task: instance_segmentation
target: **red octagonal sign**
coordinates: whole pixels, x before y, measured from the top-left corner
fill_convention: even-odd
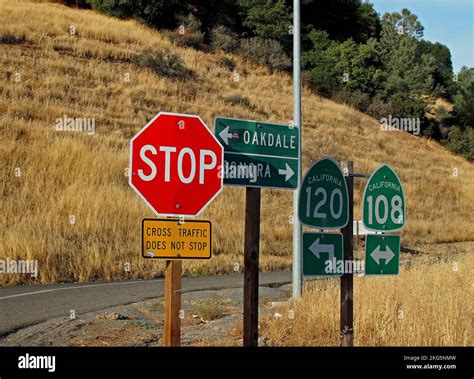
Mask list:
[[[198,216],[214,198],[219,194],[223,187],[222,169],[223,159],[223,147],[213,135],[199,116],[179,114],[160,113],[131,139],[130,165],[131,165],[129,182],[131,186],[154,212],[157,216]]]

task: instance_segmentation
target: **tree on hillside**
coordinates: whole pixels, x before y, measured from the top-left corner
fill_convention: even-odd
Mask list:
[[[444,142],[446,147],[455,153],[463,156],[470,161],[474,161],[474,68],[463,67],[458,75],[458,80],[456,84],[457,91],[454,97],[454,109],[451,115],[447,119],[446,123],[449,127],[447,133],[447,138]]]
[[[372,5],[358,0],[331,1],[323,0],[302,0],[302,21],[303,27],[307,30],[316,29],[326,31],[331,39],[341,42],[351,38],[358,43],[363,43],[367,42],[369,38],[377,38],[380,28],[380,21],[378,16]],[[287,0],[287,4],[290,8],[293,0]]]
[[[113,16],[123,18],[136,18],[150,25],[160,28],[175,28],[178,17],[187,13],[188,3],[186,0],[87,0],[91,7],[95,9]]]
[[[433,76],[436,69],[436,64],[433,57],[428,54],[424,54],[418,61],[412,58],[416,57],[417,49],[417,40],[407,36],[402,36],[396,49],[386,56],[381,57],[385,65],[384,70],[386,81],[382,94],[385,99],[396,93],[403,93],[408,96],[426,94],[432,92],[434,85],[434,80]]]
[[[432,43],[421,39],[418,44],[417,60],[419,59],[424,55],[429,54],[434,58],[436,67],[433,77],[437,87],[434,90],[436,94],[450,100],[454,94],[456,89],[453,79],[453,69],[451,57],[451,53],[448,47],[440,43]]]
[[[367,42],[371,39],[376,39],[379,37],[381,29],[381,25],[379,17],[372,4],[364,2],[358,7],[356,12],[357,28],[358,31],[356,36],[351,36],[356,42],[360,42],[362,43]]]
[[[446,143],[446,147],[453,152],[460,155],[464,156],[468,161],[474,162],[474,128],[469,127],[464,130],[457,126],[453,126],[449,132],[448,138]]]
[[[289,8],[285,5],[285,0],[238,0],[238,3],[241,8],[241,12],[244,26],[256,36],[267,39],[273,39],[278,41],[284,46],[286,51],[292,50],[290,28],[292,24],[292,15]]]
[[[310,80],[314,88],[321,93],[329,95],[339,87],[340,83],[338,79],[334,60],[327,54],[327,50],[335,43],[329,38],[329,34],[326,32],[313,29],[308,35],[308,39],[311,43],[312,48],[302,54],[302,68],[309,73]]]
[[[189,11],[197,17],[201,21],[202,25],[203,31],[210,32],[216,25],[223,25],[237,31],[242,30],[242,21],[239,14],[241,8],[236,0],[188,0],[189,7]]]
[[[353,91],[358,91],[373,96],[376,92],[380,85],[380,80],[382,75],[380,70],[381,66],[379,62],[375,44],[376,40],[369,40],[367,44],[356,44],[351,38],[343,43],[332,45],[326,53],[334,59],[335,65],[335,69],[341,79],[341,83],[344,88]]]
[[[410,12],[408,9],[404,8],[401,12],[385,13],[382,18],[382,27],[388,25],[400,35],[405,35],[419,40],[423,37],[424,33],[424,28],[418,19],[418,16]]]
[[[461,124],[467,126],[474,127],[474,68],[463,67],[458,75],[458,89],[457,93],[454,98],[454,111],[456,116]]]
[[[357,44],[351,38],[342,43],[338,43],[330,40],[326,32],[316,31],[312,31],[309,36],[314,48],[303,54],[303,65],[310,73],[310,79],[316,89],[323,93],[334,93],[341,90],[355,91],[373,96],[379,88],[382,75],[380,70],[381,66],[378,60],[378,56],[376,48],[376,41],[372,39],[366,44]]]
[[[382,18],[382,27],[380,39],[377,44],[380,61],[383,65],[383,89],[376,95],[376,99],[382,101],[388,105],[388,110],[393,117],[410,118],[417,118],[421,120],[424,132],[434,138],[440,138],[439,128],[433,127],[432,123],[426,118],[427,106],[424,96],[432,93],[436,87],[436,80],[435,76],[438,65],[434,56],[428,53],[424,53],[420,48],[420,39],[423,35],[423,28],[416,15],[405,9],[400,13],[386,13]]]
[[[403,9],[401,13],[396,12],[392,13],[385,13],[382,18],[381,25],[381,30],[379,42],[379,50],[381,57],[384,61],[390,59],[391,55],[399,49],[402,41],[411,41],[412,47],[416,45],[416,41],[422,38],[423,34],[424,28],[418,20],[417,16],[413,14],[407,9]],[[417,55],[413,52],[415,54],[410,57],[412,59]]]

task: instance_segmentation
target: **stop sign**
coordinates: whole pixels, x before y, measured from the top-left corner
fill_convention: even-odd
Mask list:
[[[131,142],[130,171],[129,184],[158,216],[198,216],[206,207],[220,192],[223,186],[222,170],[223,154],[223,147],[213,135],[199,116],[179,114],[160,113],[132,138]]]

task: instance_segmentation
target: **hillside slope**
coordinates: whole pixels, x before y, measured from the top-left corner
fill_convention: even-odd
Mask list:
[[[274,73],[232,55],[240,81],[221,62],[222,54],[212,54],[174,47],[159,33],[131,21],[121,21],[88,11],[70,9],[61,5],[22,3],[1,0],[0,5],[0,128],[0,215],[0,258],[39,259],[40,269],[39,282],[156,276],[162,272],[163,264],[146,262],[139,258],[140,220],[153,214],[128,186],[126,174],[130,138],[159,111],[199,114],[211,128],[216,115],[289,123],[292,116],[292,77],[282,73]],[[356,172],[370,173],[384,161],[394,167],[404,184],[407,201],[407,225],[402,234],[403,243],[409,245],[474,240],[474,165],[446,151],[437,143],[405,134],[380,131],[377,121],[348,107],[337,104],[304,91],[304,168],[323,155],[354,160]],[[244,189],[227,188],[202,216],[213,220],[215,233],[215,256],[210,261],[185,263],[188,274],[233,272],[236,263],[242,264]],[[264,190],[262,202],[262,270],[290,267],[291,245],[291,191]],[[169,45],[195,74],[195,79],[182,82],[163,78],[134,64],[133,58],[145,48],[157,45]],[[95,118],[96,135],[55,131],[55,120],[64,116]],[[361,218],[360,198],[366,181],[356,180],[356,217]],[[236,95],[247,98],[251,106],[234,104],[229,98]],[[2,276],[0,282],[14,282],[19,279]],[[131,263],[131,273],[124,272],[125,263]],[[10,36],[25,37],[12,42]]]

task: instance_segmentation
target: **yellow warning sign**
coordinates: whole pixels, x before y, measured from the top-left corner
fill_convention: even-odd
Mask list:
[[[212,229],[210,221],[192,220],[150,219],[143,219],[142,224],[142,257],[149,259],[164,259],[168,260],[183,259],[210,259],[212,250]]]

